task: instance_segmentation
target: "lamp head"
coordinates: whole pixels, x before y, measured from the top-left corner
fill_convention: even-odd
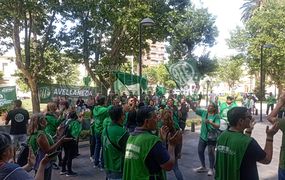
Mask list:
[[[145,18],[139,23],[143,26],[153,26],[155,24],[153,20],[149,18]]]

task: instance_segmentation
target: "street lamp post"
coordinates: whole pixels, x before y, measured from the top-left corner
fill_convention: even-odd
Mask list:
[[[209,88],[210,80],[207,80],[206,83],[207,83],[206,92],[206,107],[208,107],[208,103],[209,93],[208,95],[209,90],[208,92]]]
[[[264,48],[271,48],[275,46],[271,44],[263,44],[261,45],[260,54],[260,122],[264,121],[262,119],[262,104],[263,100],[265,93],[264,95],[265,89],[264,85],[265,79],[265,74],[263,66],[263,52]]]
[[[154,25],[154,21],[152,19],[148,18],[144,18],[139,24],[139,75],[140,79],[139,86],[139,96],[141,100],[142,89],[141,87],[142,71],[142,27],[145,26],[152,26]]]
[[[260,60],[260,122],[264,121],[262,119],[262,110],[263,94],[263,46],[265,45],[261,45],[261,49]]]

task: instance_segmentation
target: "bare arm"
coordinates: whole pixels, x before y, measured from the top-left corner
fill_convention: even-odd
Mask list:
[[[167,171],[173,170],[172,169],[175,163],[175,146],[169,144],[168,147],[168,152],[170,156],[170,159],[165,163],[159,166],[161,167],[161,168]]]
[[[259,161],[260,163],[265,164],[269,164],[271,162],[273,153],[273,138],[274,136],[278,131],[279,130],[278,123],[275,123],[270,130],[268,126],[267,125],[266,132],[267,134],[265,148],[264,146],[264,150],[266,154],[266,156],[263,160]]]
[[[41,150],[46,154],[48,154],[54,151],[62,144],[65,139],[68,139],[66,138],[62,137],[64,138],[62,138],[54,144],[51,147],[49,144],[47,137],[44,135],[40,135],[37,140],[37,142]],[[67,138],[69,139],[71,138]]]
[[[173,136],[168,139],[167,137],[164,138],[169,140],[168,147],[168,152],[170,156],[170,159],[165,163],[159,166],[163,169],[167,171],[173,170],[172,169],[175,163],[175,146],[180,143],[182,143],[182,136],[181,132],[177,131]],[[168,134],[168,129],[167,127],[163,127],[162,129],[161,127],[161,135],[164,136],[166,135],[164,134]]]
[[[259,161],[260,163],[264,164],[268,164],[270,163],[272,159],[273,149],[273,137],[272,139],[268,137],[267,136],[266,143],[264,149],[265,153],[266,151],[266,156],[263,160]]]
[[[276,106],[273,110],[269,115],[267,118],[267,120],[273,124],[275,120],[275,118],[277,115],[279,111],[282,107],[283,106],[285,105],[285,92],[283,92],[280,97],[279,101]]]
[[[220,124],[217,124],[211,121],[207,120],[204,122],[207,123],[211,125],[216,129],[220,128]]]

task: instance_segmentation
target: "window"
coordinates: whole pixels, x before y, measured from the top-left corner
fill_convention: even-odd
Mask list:
[[[2,66],[2,70],[4,73],[6,69],[7,72],[7,69],[8,63],[3,63]]]

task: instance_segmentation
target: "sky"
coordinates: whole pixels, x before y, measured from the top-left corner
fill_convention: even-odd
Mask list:
[[[216,25],[218,29],[219,33],[219,35],[216,39],[216,45],[211,48],[210,49],[212,58],[213,57],[215,57],[220,58],[228,56],[232,54],[236,51],[229,49],[226,43],[226,38],[227,40],[230,36],[230,31],[234,30],[236,26],[242,26],[242,24],[240,20],[242,10],[240,10],[240,8],[245,0],[191,0],[192,4],[193,2],[197,8],[201,7],[208,8],[209,13],[210,13],[215,16],[216,16]],[[201,48],[197,48],[194,53],[197,55],[201,55],[203,53],[203,49]],[[10,50],[6,55],[14,55],[14,51]]]
[[[240,20],[242,12],[240,8],[244,2],[244,0],[192,0],[196,7],[201,7],[208,8],[209,13],[210,13],[215,16],[216,16],[216,25],[218,29],[219,33],[219,35],[216,39],[216,45],[214,46],[210,49],[211,53],[211,56],[214,56],[219,58],[228,56],[234,53],[235,51],[229,49],[226,43],[226,39],[230,38],[230,32],[235,29],[236,26],[242,26],[242,22]],[[195,53],[195,54],[199,54],[201,53],[201,49],[197,49]]]

